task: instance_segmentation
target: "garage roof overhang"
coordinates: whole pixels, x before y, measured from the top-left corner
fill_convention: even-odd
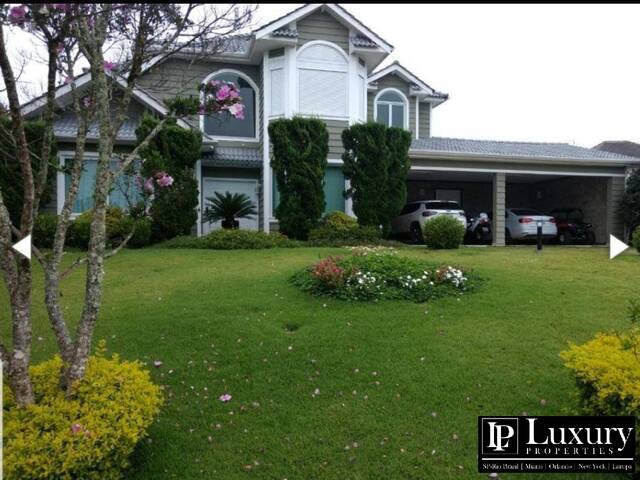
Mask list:
[[[575,166],[582,167],[587,166],[610,167],[624,168],[625,167],[636,167],[640,166],[640,159],[592,159],[542,156],[512,155],[507,156],[470,152],[460,152],[436,150],[426,150],[410,149],[409,153],[410,159],[442,159],[462,161],[485,162],[496,162],[506,164],[531,164],[532,166],[553,164]]]

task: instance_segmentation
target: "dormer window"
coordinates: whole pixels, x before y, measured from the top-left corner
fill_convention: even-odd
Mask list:
[[[256,110],[257,100],[257,87],[253,81],[243,73],[232,70],[223,70],[211,75],[205,79],[205,83],[212,80],[218,80],[235,84],[238,88],[244,107],[244,119],[239,119],[234,117],[228,112],[222,112],[210,115],[202,116],[201,127],[206,134],[216,137],[229,137],[239,139],[256,139],[258,130]]]
[[[376,96],[374,105],[376,122],[382,123],[390,127],[395,127],[408,129],[408,102],[405,96],[399,90],[393,89],[385,89]]]

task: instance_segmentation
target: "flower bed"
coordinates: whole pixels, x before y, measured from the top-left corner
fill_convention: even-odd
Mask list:
[[[328,257],[297,273],[292,277],[292,282],[303,290],[315,295],[327,295],[346,300],[369,301],[377,301],[383,299],[401,299],[422,302],[443,296],[460,295],[469,290],[472,283],[468,274],[463,268],[454,266],[444,266],[434,267],[418,260],[397,255],[396,249],[379,248],[353,248],[352,255],[345,257]]]

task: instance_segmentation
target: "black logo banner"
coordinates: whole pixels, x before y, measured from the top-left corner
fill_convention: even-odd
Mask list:
[[[632,416],[591,417],[587,416],[540,416],[492,417],[480,416],[478,420],[478,440],[479,472],[576,473],[598,472],[603,473],[635,473],[636,435],[636,419]]]

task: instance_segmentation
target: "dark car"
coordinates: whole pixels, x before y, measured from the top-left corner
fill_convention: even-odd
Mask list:
[[[566,245],[576,243],[593,245],[596,240],[591,223],[585,222],[583,213],[580,208],[556,208],[549,213],[555,218],[558,231],[557,239],[560,244]]]

